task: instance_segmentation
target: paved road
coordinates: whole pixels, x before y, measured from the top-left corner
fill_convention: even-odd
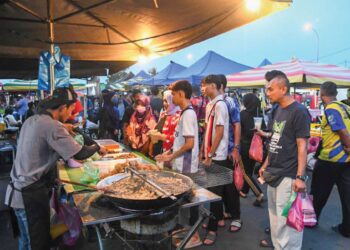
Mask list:
[[[251,205],[255,198],[250,194],[247,199],[241,199],[241,204],[243,227],[241,231],[234,234],[228,232],[228,227],[219,229],[219,234],[216,245],[209,247],[197,247],[198,250],[204,249],[213,250],[229,250],[233,249],[238,250],[243,250],[264,249],[259,247],[259,240],[266,236],[262,230],[268,225],[267,206],[265,202],[263,208],[257,208]],[[314,229],[306,229],[304,233],[303,250],[350,250],[350,239],[342,237],[331,230],[331,226],[339,223],[341,216],[341,208],[338,194],[335,187],[329,201],[323,212],[318,228]],[[12,238],[7,217],[4,213],[0,213],[0,249],[17,249],[17,242]],[[81,240],[77,246],[70,249],[82,249],[87,250],[99,248],[96,242],[91,243]],[[105,245],[106,249],[122,249],[119,240],[106,240]]]

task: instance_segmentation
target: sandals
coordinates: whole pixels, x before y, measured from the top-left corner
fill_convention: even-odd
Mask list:
[[[217,236],[217,233],[215,232],[207,232],[207,233],[203,241],[203,245],[210,246],[215,244]],[[206,243],[206,240],[210,240],[211,241],[210,243]]]
[[[231,223],[229,228],[229,232],[234,233],[235,233],[241,230],[243,223],[239,220],[233,220]],[[237,229],[232,229],[233,227]]]
[[[264,239],[260,241],[260,247],[269,248],[273,248],[273,245],[271,239]]]

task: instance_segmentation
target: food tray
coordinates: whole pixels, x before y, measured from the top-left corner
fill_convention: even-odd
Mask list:
[[[142,162],[142,157],[139,156],[133,153],[129,152],[124,152],[126,153],[116,153],[106,154],[102,159],[103,162],[105,158],[108,162],[109,160],[116,161],[118,163],[123,163],[127,161],[137,161]],[[135,157],[124,159],[118,159],[119,156],[128,155],[126,154],[131,154]]]
[[[122,152],[123,150],[123,149],[120,144],[113,140],[109,139],[104,139],[106,140],[96,140],[96,143],[101,146],[105,147],[109,152]]]

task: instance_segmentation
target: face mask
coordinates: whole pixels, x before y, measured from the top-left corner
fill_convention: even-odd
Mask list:
[[[136,108],[137,112],[141,114],[144,114],[142,113],[146,112],[146,107],[138,105]]]

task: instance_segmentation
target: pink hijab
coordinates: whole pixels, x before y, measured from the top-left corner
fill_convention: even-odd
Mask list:
[[[180,112],[180,107],[174,104],[172,100],[172,94],[171,90],[166,90],[163,94],[164,98],[167,100],[168,106],[167,110],[163,111],[168,115],[172,115],[176,114],[179,110]]]

